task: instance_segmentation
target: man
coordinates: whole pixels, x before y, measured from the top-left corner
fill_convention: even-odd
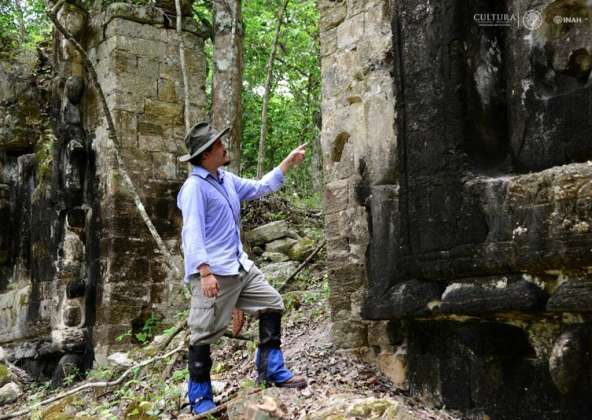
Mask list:
[[[230,129],[218,132],[204,121],[192,127],[184,139],[190,154],[182,156],[180,161],[190,161],[193,170],[179,192],[177,204],[183,215],[182,239],[185,263],[185,281],[191,288],[191,307],[188,322],[191,334],[188,361],[190,377],[188,395],[193,413],[199,414],[214,408],[210,377],[211,364],[210,345],[224,333],[231,320],[233,309],[237,308],[259,318],[259,344],[256,357],[256,364],[259,382],[280,386],[298,388],[306,386],[305,379],[295,376],[285,367],[281,348],[281,317],[284,307],[281,295],[265,280],[263,275],[243,250],[240,238],[240,201],[255,199],[278,190],[282,185],[285,173],[304,159],[305,144],[293,150],[278,166],[259,181],[246,180],[219,168],[230,163],[222,138]]]

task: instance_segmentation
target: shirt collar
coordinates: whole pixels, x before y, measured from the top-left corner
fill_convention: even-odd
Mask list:
[[[192,166],[192,174],[197,175],[204,179],[211,175],[206,169],[200,166]],[[217,170],[218,175],[218,179],[221,183],[222,182],[224,177],[224,171],[220,169]]]

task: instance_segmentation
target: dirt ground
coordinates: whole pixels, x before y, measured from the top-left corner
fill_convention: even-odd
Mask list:
[[[283,349],[287,365],[295,374],[305,376],[309,385],[302,390],[286,389],[261,390],[255,382],[254,360],[258,323],[248,320],[241,333],[247,340],[224,338],[212,348],[213,361],[212,376],[215,393],[215,401],[226,408],[208,418],[253,419],[344,419],[365,418],[405,420],[418,419],[431,419],[448,420],[461,418],[453,413],[428,408],[419,401],[407,396],[404,391],[397,390],[387,377],[380,373],[376,368],[357,357],[355,351],[337,349],[331,344],[327,281],[322,267],[316,267],[300,276],[288,289],[293,290],[284,294],[284,300],[287,310],[283,320]],[[105,419],[185,419],[197,417],[190,414],[185,395],[187,375],[186,352],[180,352],[175,358],[153,364],[148,371],[137,371],[118,386],[87,391],[34,410],[32,414],[19,418],[50,419],[98,418]],[[3,406],[0,410],[4,415],[31,406],[37,402],[79,385],[73,381],[64,388],[49,390],[46,383],[26,385],[25,394],[17,403]],[[86,382],[97,381],[97,375],[104,374],[112,381],[121,374],[123,368],[91,372]],[[130,352],[130,358],[137,362],[150,357],[147,350]],[[390,415],[384,410],[393,404],[398,406],[396,415]],[[169,349],[181,344],[172,342]]]
[[[407,396],[402,391],[396,390],[391,381],[373,366],[361,360],[353,350],[337,350],[330,342],[330,321],[328,312],[326,283],[321,281],[316,284],[308,285],[305,291],[287,293],[285,299],[289,309],[283,320],[283,341],[282,345],[287,365],[295,374],[304,376],[309,384],[304,390],[277,389],[272,395],[281,409],[281,417],[291,419],[318,418],[329,418],[333,407],[339,407],[345,402],[377,399],[395,402],[404,407],[410,418],[421,419],[453,419],[460,418],[446,411],[426,408],[421,402]],[[217,387],[223,388],[218,400],[226,401],[228,395],[234,394],[240,389],[247,390],[254,385],[256,377],[253,356],[254,343],[225,338],[221,344],[215,346],[212,356],[214,361],[213,378]],[[257,326],[255,321],[243,333],[250,336],[256,336]]]

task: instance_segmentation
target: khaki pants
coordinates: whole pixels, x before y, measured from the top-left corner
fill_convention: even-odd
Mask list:
[[[201,290],[201,282],[198,274],[190,277],[191,299],[191,307],[188,322],[190,330],[190,345],[210,344],[223,335],[231,321],[233,308],[238,308],[250,315],[256,316],[260,313],[268,311],[283,311],[284,307],[281,295],[265,279],[263,274],[254,264],[248,273],[241,270],[238,276],[216,276],[220,289],[216,298],[205,297]]]

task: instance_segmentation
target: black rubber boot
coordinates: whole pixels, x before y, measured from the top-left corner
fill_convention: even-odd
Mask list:
[[[188,360],[188,366],[190,377],[188,383],[188,390],[187,394],[192,414],[202,414],[215,408],[210,377],[210,371],[212,364],[209,345],[197,345],[189,347]]]
[[[258,383],[261,384],[267,384],[267,379],[266,375],[267,367],[268,353],[271,348],[280,348],[281,344],[281,313],[277,312],[269,312],[260,314],[259,319],[259,354],[257,359]]]
[[[259,316],[259,345],[262,347],[268,347],[279,348],[281,345],[281,313],[277,312],[269,312],[263,313]]]
[[[190,345],[188,355],[188,368],[191,379],[196,382],[210,381],[210,372],[212,365],[212,360],[210,356],[210,346],[208,343],[203,345]]]
[[[260,315],[259,328],[260,342],[257,354],[256,361],[258,376],[258,383],[264,385],[271,385],[279,387],[302,388],[307,385],[306,380],[299,376],[294,376],[292,372],[286,368],[281,348],[281,313],[276,312],[265,313]]]

